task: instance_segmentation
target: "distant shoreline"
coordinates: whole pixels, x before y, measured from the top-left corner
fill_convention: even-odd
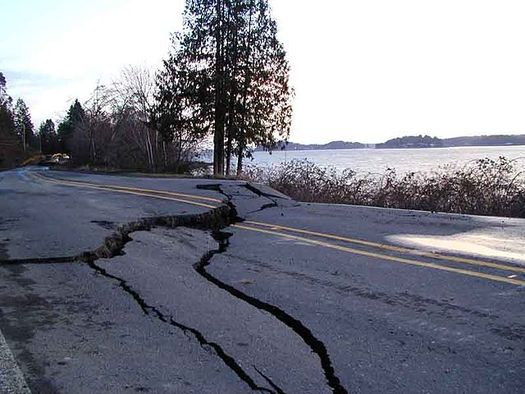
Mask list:
[[[323,148],[295,149],[278,149],[273,150],[273,153],[282,151],[285,152],[299,152],[318,151],[353,150],[369,150],[374,151],[389,150],[402,150],[413,151],[425,149],[439,150],[440,149],[447,149],[454,148],[452,149],[473,148],[498,148],[521,147],[525,146],[525,144],[509,144],[505,145],[473,145],[451,146],[427,147],[391,147],[389,148],[385,147],[377,148],[373,147],[353,148]],[[254,152],[261,153],[271,153],[261,150],[257,150]]]
[[[431,137],[427,135],[409,136],[391,139],[383,143],[371,144],[366,144],[358,142],[334,141],[324,144],[302,144],[293,142],[283,143],[278,143],[274,150],[297,151],[322,150],[361,149],[414,149],[437,148],[462,147],[487,147],[498,146],[505,147],[525,145],[525,133],[518,135],[488,135],[461,137],[442,139],[435,137]],[[254,151],[262,151],[262,148],[258,148]]]

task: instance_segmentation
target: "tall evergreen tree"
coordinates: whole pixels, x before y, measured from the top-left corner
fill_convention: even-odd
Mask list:
[[[249,0],[239,2],[245,5],[241,8],[242,18],[242,25],[239,44],[241,49],[238,65],[240,82],[237,99],[238,103],[236,112],[231,115],[237,119],[233,124],[232,133],[235,137],[237,144],[237,174],[242,172],[243,157],[251,155],[247,147],[251,145],[261,146],[268,150],[273,149],[278,139],[287,140],[290,132],[292,110],[291,101],[294,92],[289,83],[289,66],[284,48],[277,38],[277,25],[271,14],[267,0]]]
[[[69,142],[76,128],[81,124],[85,117],[85,113],[83,108],[77,98],[74,103],[70,107],[65,117],[59,125],[57,131],[58,138],[59,144],[61,151],[66,152],[70,152]]]
[[[41,150],[43,154],[49,154],[56,153],[59,148],[57,136],[54,123],[50,118],[40,124],[38,135],[39,133],[40,142],[41,146]]]
[[[0,71],[0,166],[1,168],[13,166],[23,160],[24,156],[21,139],[17,134],[15,126],[15,120],[13,102],[7,91],[7,82],[5,76]]]
[[[7,88],[6,90],[7,83],[6,79],[3,73],[1,71],[0,73],[0,104],[3,104],[5,100],[6,101],[9,96],[7,94]]]
[[[210,133],[213,127],[213,96],[206,90],[210,82],[206,70],[198,67],[192,67],[188,58],[179,48],[181,37],[175,33],[172,37],[172,44],[175,49],[171,51],[167,60],[163,61],[163,67],[156,76],[156,86],[155,103],[151,116],[151,122],[154,128],[159,132],[163,145],[173,142],[182,149],[185,144],[193,145],[196,140],[200,140]]]
[[[16,102],[14,109],[14,119],[15,129],[17,134],[20,138],[22,142],[24,151],[26,152],[28,145],[35,146],[36,140],[34,136],[34,127],[32,122],[28,106],[26,104],[23,100],[19,98]]]
[[[200,130],[214,131],[214,175],[228,175],[233,152],[238,156],[237,170],[242,171],[242,159],[249,154],[248,147],[257,144],[271,150],[278,135],[280,139],[287,139],[290,131],[292,90],[288,82],[289,67],[282,44],[278,41],[276,24],[271,15],[268,0],[187,0],[184,15],[184,26],[181,35],[174,35],[172,52],[159,76],[158,83],[162,105],[179,112],[178,119],[189,107]]]
[[[12,99],[7,92],[7,82],[5,77],[1,71],[0,74],[0,136],[5,137],[11,136],[15,134],[15,129]]]

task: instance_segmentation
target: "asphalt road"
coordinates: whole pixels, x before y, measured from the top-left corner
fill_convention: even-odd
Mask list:
[[[297,203],[264,186],[231,181],[93,175],[30,168],[0,172],[0,393],[251,393],[524,393],[525,380],[525,220],[441,214],[347,206]]]

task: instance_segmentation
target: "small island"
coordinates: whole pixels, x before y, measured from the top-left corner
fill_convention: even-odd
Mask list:
[[[382,149],[417,148],[428,148],[443,147],[444,145],[443,140],[436,137],[417,135],[419,136],[408,136],[397,138],[391,139],[383,143],[377,144],[375,148]]]
[[[380,144],[376,144],[376,148],[383,149],[425,148],[454,147],[477,146],[500,146],[525,145],[525,135],[492,135],[470,136],[441,139],[436,137],[417,135],[419,136],[408,136],[392,139]]]

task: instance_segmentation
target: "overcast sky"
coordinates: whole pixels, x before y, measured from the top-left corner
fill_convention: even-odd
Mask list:
[[[479,134],[525,133],[525,52],[523,45],[525,34],[525,1],[443,0],[436,1],[416,0],[270,0],[292,67],[292,79],[296,90],[292,141],[309,143],[336,140],[376,142],[403,135],[426,133],[442,137]],[[169,49],[169,33],[180,29],[184,0],[0,0],[0,69],[8,78],[8,89],[12,96],[24,98],[30,106],[35,124],[46,118],[59,119],[75,97],[85,100],[97,83],[110,81],[127,65],[158,66]]]

